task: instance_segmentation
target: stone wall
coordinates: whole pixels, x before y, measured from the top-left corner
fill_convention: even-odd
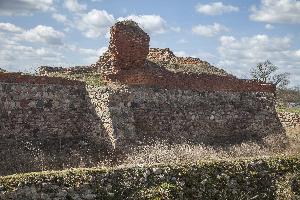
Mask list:
[[[300,162],[299,158],[273,158],[249,160],[217,161],[202,162],[196,165],[180,166],[140,166],[132,168],[104,169],[95,168],[91,169],[70,169],[70,170],[23,174],[15,176],[0,177],[0,199],[3,200],[65,200],[69,199],[78,200],[93,200],[97,199],[106,200],[116,200],[129,199],[133,200],[160,199],[177,199],[192,200],[199,199],[203,200],[222,199],[238,200],[261,199],[284,200],[299,199],[300,195]]]
[[[289,128],[299,128],[300,130],[300,115],[296,113],[284,112],[279,112],[278,115],[280,119],[280,120],[284,127]]]
[[[65,67],[58,67],[44,66],[40,66],[38,69],[38,74],[42,76],[46,76],[51,74],[52,73],[64,73],[68,74],[79,73],[87,73],[92,72],[96,69],[94,69],[94,65],[89,65],[91,66],[83,66]]]
[[[137,145],[158,140],[164,140],[175,143],[188,142],[214,144],[237,143],[247,140],[259,140],[273,134],[285,134],[275,109],[275,85],[262,83],[251,80],[242,80],[232,76],[221,76],[214,74],[206,74],[174,72],[146,58],[149,50],[149,36],[133,22],[118,22],[111,30],[112,36],[109,49],[100,59],[94,67],[101,73],[107,82],[105,86],[86,86],[83,82],[43,76],[27,76],[16,73],[0,73],[0,170],[0,175],[17,172],[41,170],[40,163],[51,169],[60,169],[67,166],[74,167],[81,165],[86,166],[95,166],[105,154],[113,149],[124,151],[132,145]],[[200,61],[192,59],[182,59],[181,61],[189,64]],[[60,68],[53,70],[71,74],[74,70],[66,71]],[[44,68],[45,76],[52,69]],[[32,153],[32,149],[38,156],[39,161]]]
[[[284,130],[277,116],[275,108],[275,98],[273,93],[261,92],[200,91],[190,90],[168,89],[150,88],[138,86],[134,87],[107,88],[105,92],[108,96],[107,106],[112,120],[113,128],[108,131],[114,140],[115,145],[120,147],[125,145],[143,141],[147,142],[161,140],[166,140],[172,142],[180,143],[188,141],[196,143],[206,143],[210,144],[219,143],[235,143],[245,141],[250,139],[259,140],[269,135],[276,134],[283,134]]]
[[[89,166],[93,166],[100,161],[102,156],[112,147],[101,120],[102,112],[96,110],[96,106],[92,103],[92,99],[96,99],[92,92],[93,88],[88,92],[85,86],[82,82],[74,81],[58,78],[25,76],[24,75],[7,73],[0,75],[0,165],[0,175],[21,172],[49,169],[60,169],[66,166],[79,166],[82,162]]]
[[[85,86],[82,82],[72,81],[56,78],[23,76],[6,74],[6,77],[1,76],[0,81],[5,81],[0,83],[1,124],[0,135],[5,137],[16,138],[25,136],[34,137],[66,137],[78,135],[89,132],[95,127],[89,127],[88,121],[91,116],[88,116],[93,109],[92,105],[87,98],[88,96]],[[10,81],[8,78],[10,75]]]

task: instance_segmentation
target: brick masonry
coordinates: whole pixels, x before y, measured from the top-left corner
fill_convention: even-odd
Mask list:
[[[219,91],[234,91],[238,92],[247,91],[275,92],[275,86],[271,84],[265,84],[255,81],[238,79],[233,76],[225,76],[226,73],[219,70],[218,73],[212,74],[194,74],[196,73],[187,74],[183,72],[173,72],[150,60],[162,61],[176,63],[180,65],[187,64],[192,64],[207,65],[199,59],[174,57],[174,54],[168,49],[163,50],[155,49],[151,49],[149,54],[149,37],[135,22],[129,21],[116,23],[111,29],[111,35],[110,44],[107,52],[102,55],[96,65],[101,73],[104,74],[104,79],[109,82],[117,82],[129,85],[140,85],[171,89],[183,89]]]

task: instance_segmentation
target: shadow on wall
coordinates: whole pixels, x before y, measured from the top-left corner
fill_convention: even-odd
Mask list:
[[[94,167],[109,162],[108,164],[117,163],[130,152],[131,147],[159,141],[166,141],[173,144],[179,144],[189,142],[197,144],[227,146],[249,141],[255,141],[263,145],[262,138],[271,135],[281,135],[285,132],[276,113],[273,93],[248,91],[244,92],[216,91],[172,89],[144,86],[126,86],[126,88],[88,88],[81,82],[71,82],[55,84],[56,79],[48,77],[37,78],[33,81],[22,77],[18,79],[13,78],[0,83],[0,175],[4,175],[23,172],[59,169],[74,167]],[[117,149],[112,148],[112,142],[115,138],[117,142]]]
[[[155,141],[165,141],[178,144],[186,142],[198,144],[202,143],[206,145],[217,146],[229,146],[251,141],[265,145],[263,139],[270,135],[285,136],[285,131],[277,115],[275,108],[275,98],[274,93],[275,87],[272,85],[264,85],[254,81],[246,80],[242,80],[230,77],[223,77],[212,75],[189,75],[181,73],[173,73],[154,63],[149,61],[144,68],[129,70],[124,70],[116,74],[110,75],[110,78],[131,85],[127,87],[128,94],[122,96],[122,91],[116,92],[110,98],[111,105],[117,105],[121,102],[126,105],[130,103],[130,108],[124,107],[122,112],[126,111],[126,118],[133,118],[132,125],[135,129],[135,139],[130,141],[138,143],[148,144],[155,143]],[[121,115],[114,119],[115,130],[123,130],[122,124],[129,124],[128,122],[124,123]],[[111,106],[113,111],[118,110]],[[118,116],[114,112],[113,116]]]
[[[104,130],[100,114],[96,112],[96,108],[88,94],[84,84],[70,85],[66,84],[26,83],[26,81],[22,83],[0,83],[0,175],[6,175],[15,173],[68,168],[73,167],[91,167],[110,158],[109,154],[113,152],[109,141]]]

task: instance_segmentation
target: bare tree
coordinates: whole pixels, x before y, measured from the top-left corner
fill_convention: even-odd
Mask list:
[[[276,85],[277,87],[282,88],[286,87],[289,83],[289,76],[290,74],[286,72],[284,73],[276,74],[276,72],[278,69],[278,67],[270,62],[268,59],[267,61],[259,63],[253,68],[251,70],[251,74],[252,78],[266,83],[272,83]]]

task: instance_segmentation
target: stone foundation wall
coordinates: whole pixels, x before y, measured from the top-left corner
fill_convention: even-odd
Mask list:
[[[271,158],[244,160],[200,162],[198,165],[180,166],[140,166],[133,168],[103,169],[75,169],[60,171],[56,171],[37,173],[22,174],[17,176],[12,176],[0,177],[0,200],[31,200],[35,199],[42,200],[60,200],[64,199],[85,200],[92,200],[96,199],[107,200],[114,200],[129,199],[133,200],[150,199],[177,199],[192,200],[199,199],[203,200],[220,199],[242,200],[257,199],[287,200],[294,199],[299,199],[300,193],[300,162],[299,158],[287,157],[289,158]]]
[[[296,113],[284,112],[279,112],[278,115],[284,127],[289,128],[300,128],[300,115]]]
[[[170,71],[156,63],[146,59],[149,51],[149,36],[132,21],[117,22],[111,29],[111,39],[108,51],[104,54],[93,68],[97,68],[107,82],[107,86],[86,87],[84,83],[60,78],[54,78],[38,76],[24,76],[17,73],[0,73],[0,170],[0,175],[13,172],[32,171],[36,165],[35,158],[28,149],[28,144],[32,145],[37,151],[46,166],[59,169],[65,166],[75,167],[82,163],[86,166],[95,165],[101,158],[103,151],[112,148],[126,151],[127,147],[157,140],[166,140],[173,143],[189,142],[200,143],[235,143],[252,139],[260,141],[263,137],[274,134],[284,134],[284,130],[277,116],[275,108],[275,85],[248,80],[243,80],[230,76],[223,76],[208,74],[187,73]],[[198,59],[178,59],[180,64],[192,64],[203,62]],[[65,73],[86,72],[86,68],[71,70],[59,69],[52,70]],[[41,74],[51,72],[49,68],[43,68]],[[166,57],[172,56],[166,48]],[[159,55],[160,50],[156,50],[154,57]]]
[[[108,100],[106,104],[111,117],[112,128],[108,131],[113,139],[115,144],[120,147],[139,142],[149,142],[155,140],[166,140],[172,142],[179,143],[188,141],[196,143],[235,143],[251,139],[258,140],[272,134],[283,134],[284,130],[277,116],[275,108],[275,98],[273,93],[263,92],[245,92],[199,91],[171,89],[148,88],[136,86],[137,87],[124,87],[113,89],[109,88],[104,92],[108,94]]]
[[[83,82],[64,80],[66,79],[42,77],[23,76],[19,74],[5,74],[0,77],[0,175],[10,174],[19,172],[38,171],[48,169],[61,169],[68,166],[72,167],[87,166],[95,166],[112,146],[103,126],[101,119],[102,111],[96,111],[95,106],[91,100],[97,98],[92,92],[88,92]]]
[[[88,122],[90,119],[95,118],[93,108],[93,106],[88,98],[88,94],[83,84],[73,85],[50,84],[12,83],[6,83],[0,82],[0,113],[1,117],[0,126],[0,136],[3,137],[17,138],[28,137],[35,137],[39,138],[44,137],[68,137],[81,135],[93,131],[94,127],[90,126]]]
[[[81,82],[56,78],[23,76],[16,74],[8,74],[0,78],[0,175],[10,174],[17,172],[38,171],[48,169],[61,169],[65,167],[94,166],[103,159],[113,148],[125,152],[129,147],[155,141],[165,140],[174,143],[188,142],[214,144],[237,143],[252,139],[260,141],[263,137],[274,134],[283,134],[284,131],[275,111],[275,98],[273,92],[237,91],[213,91],[166,88],[112,84],[108,86],[86,86]]]

